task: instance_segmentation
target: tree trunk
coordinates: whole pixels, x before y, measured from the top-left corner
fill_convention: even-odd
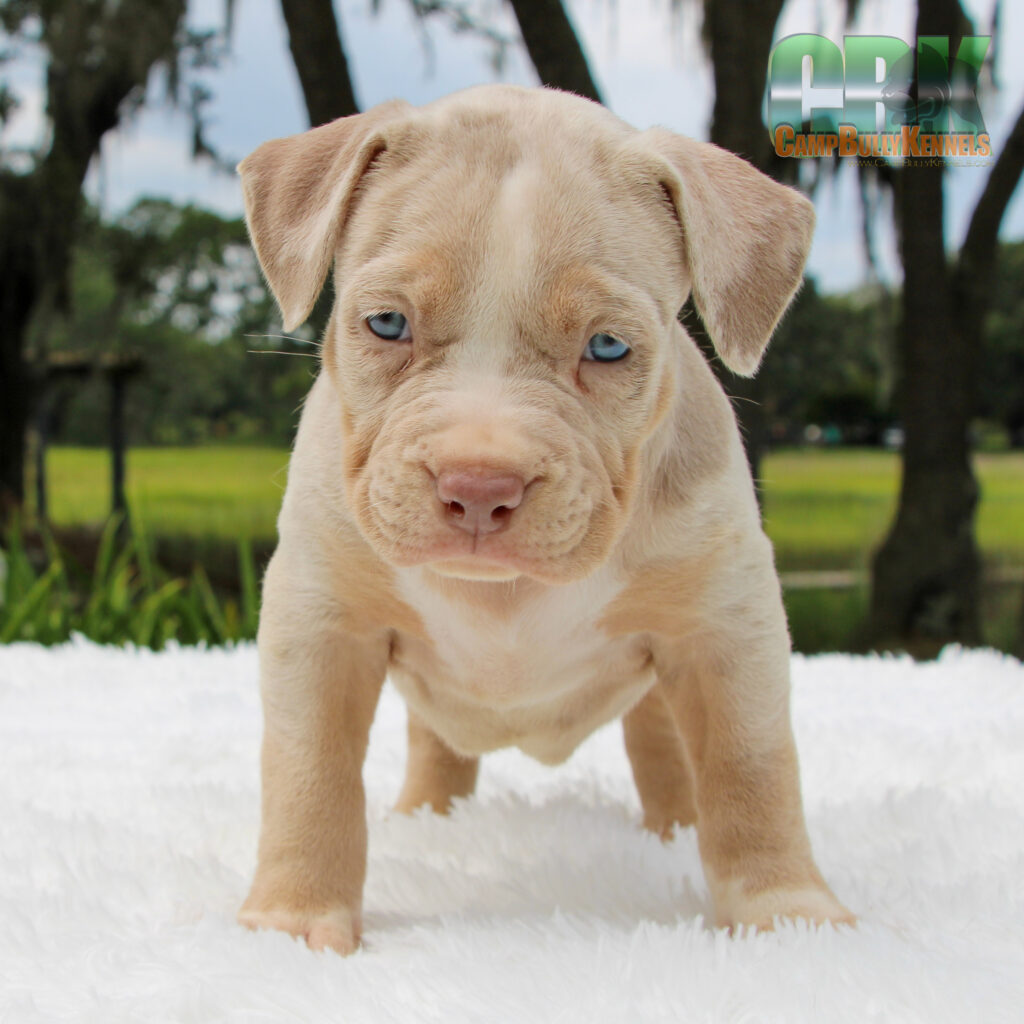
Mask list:
[[[934,655],[946,643],[978,644],[982,641],[980,609],[981,559],[975,539],[975,515],[979,487],[971,465],[970,426],[975,403],[976,363],[982,350],[999,226],[1024,170],[1024,110],[989,175],[968,227],[967,237],[951,273],[947,269],[943,238],[942,167],[928,167],[910,159],[896,178],[896,202],[903,263],[902,323],[900,329],[900,405],[904,431],[903,472],[896,522],[872,562],[871,601],[868,616],[868,639],[876,647],[903,647],[915,654]],[[951,54],[966,26],[963,11],[956,0],[918,0],[918,35],[948,35]]]
[[[705,0],[703,30],[711,55],[715,94],[710,133],[711,141],[743,157],[763,172],[772,174],[774,154],[769,131],[762,119],[762,105],[774,30],[784,4],[782,0],[765,0],[753,5],[747,0]]]
[[[1024,172],[1024,107],[1022,107],[1012,130],[987,180],[971,219],[965,241],[961,249],[953,279],[953,291],[957,327],[966,353],[983,352],[985,319],[990,305],[995,275],[994,267],[998,244],[998,231],[1006,210]],[[1016,648],[1019,656],[1024,658],[1024,597],[1022,603]]]
[[[32,409],[31,399],[33,391],[30,370],[22,356],[17,343],[23,328],[16,320],[7,320],[5,312],[0,311],[0,315],[5,317],[3,335],[0,345],[0,457],[0,527],[5,525],[24,501],[25,452],[26,432]],[[7,305],[0,298],[0,309]]]
[[[943,237],[943,167],[908,163],[898,178],[896,198],[904,273],[899,340],[900,383],[898,392],[904,430],[903,469],[897,518],[888,536],[874,557],[868,637],[874,646],[904,648],[918,656],[934,656],[944,644],[955,641],[976,645],[981,639],[978,606],[980,558],[974,537],[974,515],[979,489],[971,467],[968,432],[973,401],[973,353],[966,348],[956,326]]]
[[[1022,110],[976,206],[953,273],[947,270],[943,233],[942,167],[923,166],[911,159],[896,177],[896,204],[904,273],[899,355],[901,374],[899,401],[904,427],[903,471],[897,519],[874,559],[867,639],[876,647],[902,647],[917,655],[932,656],[946,643],[980,644],[980,556],[975,539],[974,519],[979,490],[971,464],[969,429],[975,402],[975,365],[983,345],[983,327],[990,300],[999,225],[1024,168],[1024,114]],[[950,35],[950,53],[954,52],[965,26],[962,10],[956,0],[919,0],[917,34]]]
[[[360,109],[356,99],[338,23],[331,0],[281,0],[281,6],[288,30],[290,51],[301,85],[311,127],[315,127],[341,117],[358,113]]]
[[[703,33],[708,44],[712,61],[715,95],[710,134],[710,141],[743,157],[762,172],[776,176],[777,169],[768,130],[762,120],[762,103],[774,31],[784,0],[768,0],[753,4],[746,0],[705,0]],[[759,481],[761,460],[767,443],[767,426],[762,403],[762,389],[759,379],[735,376],[716,359],[712,358],[711,364],[733,403],[754,481]],[[701,328],[698,339],[707,355],[711,350]]]
[[[25,436],[31,413],[32,382],[29,368],[24,357],[23,345],[35,300],[37,259],[34,245],[35,227],[31,213],[34,205],[30,200],[32,181],[0,170],[0,526],[4,525],[24,500]]]
[[[510,0],[528,53],[542,84],[574,93],[599,103],[603,102],[599,90],[592,77],[585,54],[561,0]]]

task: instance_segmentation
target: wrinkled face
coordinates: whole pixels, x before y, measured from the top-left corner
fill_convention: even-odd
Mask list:
[[[341,400],[345,491],[359,529],[383,559],[396,566],[428,565],[442,574],[481,579],[509,579],[524,574],[552,584],[581,578],[599,566],[624,528],[635,501],[643,447],[674,399],[669,348],[675,315],[687,292],[682,241],[670,206],[657,184],[632,173],[615,140],[571,135],[538,141],[503,133],[484,118],[455,126],[416,126],[379,156],[360,182],[336,259],[336,302],[324,349],[325,366]],[[444,131],[458,132],[458,145],[445,143]]]

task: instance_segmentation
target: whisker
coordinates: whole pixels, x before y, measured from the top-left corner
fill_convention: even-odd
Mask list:
[[[260,349],[258,350],[247,350],[247,354],[275,354],[289,356],[293,356],[305,358],[319,359],[319,355],[311,353],[295,352],[280,350],[272,350]]]
[[[321,343],[315,340],[294,336],[282,334],[256,333],[247,333],[242,337],[251,338],[262,338],[286,340],[292,341],[304,345],[312,345],[316,347],[322,347]]]
[[[735,395],[726,395],[733,403],[744,402],[757,406],[762,404],[759,400],[743,396]]]
[[[281,341],[293,341],[298,345],[312,345],[313,348],[323,348],[324,346],[322,342],[312,340],[308,338],[297,338],[289,334],[244,334],[242,338],[275,338]]]

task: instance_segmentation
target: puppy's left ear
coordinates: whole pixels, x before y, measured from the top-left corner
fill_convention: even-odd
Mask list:
[[[412,109],[403,101],[391,101],[363,113],[339,119],[303,133],[265,142],[239,164],[249,232],[261,266],[281,311],[285,330],[291,331],[307,318],[327,277],[356,185],[375,157],[387,148],[386,128],[389,122]]]
[[[802,280],[803,268],[810,249],[815,219],[814,206],[799,192],[776,182],[728,151],[660,129],[652,129],[638,135],[643,147],[656,158],[658,180],[670,197],[681,226],[694,301],[723,362],[736,373],[750,377],[755,372],[774,329]]]

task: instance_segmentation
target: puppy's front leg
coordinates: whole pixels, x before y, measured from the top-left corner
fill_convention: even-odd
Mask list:
[[[247,927],[280,929],[305,938],[311,949],[330,947],[345,955],[359,945],[367,840],[362,769],[370,728],[386,670],[388,654],[387,637],[353,636],[339,628],[337,618],[311,600],[309,593],[295,594],[272,563],[266,582],[259,640],[264,720],[262,756],[262,819],[256,876],[238,919]]]
[[[814,862],[803,816],[797,758],[789,717],[789,647],[780,603],[771,623],[764,622],[762,610],[747,626],[733,618],[728,632],[659,643],[654,656],[663,692],[680,730],[694,774],[699,847],[719,926],[744,924],[770,930],[775,916],[853,923],[855,917],[833,897]]]

